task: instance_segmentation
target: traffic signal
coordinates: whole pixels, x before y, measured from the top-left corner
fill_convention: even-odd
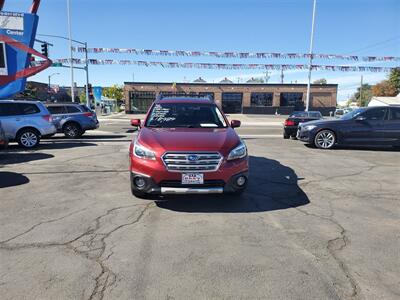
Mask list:
[[[44,43],[42,44],[41,45],[41,52],[44,56],[48,57],[48,44]]]
[[[93,97],[93,93],[92,84],[89,83],[88,86],[89,98],[92,99]]]

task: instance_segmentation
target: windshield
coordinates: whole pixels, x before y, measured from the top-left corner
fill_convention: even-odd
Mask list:
[[[299,112],[293,112],[289,117],[301,118],[302,117],[308,117],[307,112],[303,111]]]
[[[322,116],[323,115],[319,112],[309,112],[309,117],[314,118],[321,118]]]
[[[152,109],[146,122],[145,126],[148,127],[173,128],[181,127],[192,128],[225,128],[227,125],[223,116],[216,105],[210,104],[188,103],[157,103]]]
[[[348,120],[352,119],[356,117],[365,111],[365,108],[359,108],[357,109],[347,113],[342,116],[341,117],[340,119],[344,120]]]

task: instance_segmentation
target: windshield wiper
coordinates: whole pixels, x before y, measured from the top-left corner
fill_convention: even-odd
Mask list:
[[[159,128],[163,127],[159,124],[155,124],[153,125],[149,125],[146,127],[153,128]]]

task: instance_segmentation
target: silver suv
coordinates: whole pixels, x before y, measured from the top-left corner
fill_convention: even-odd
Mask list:
[[[33,148],[39,144],[41,137],[46,136],[50,136],[56,133],[56,127],[54,126],[52,117],[46,107],[41,102],[35,101],[24,101],[4,100],[0,100],[0,120],[6,136],[10,141],[17,141],[19,145],[25,148]]]

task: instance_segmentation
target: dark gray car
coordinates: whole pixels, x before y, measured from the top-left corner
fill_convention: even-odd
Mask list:
[[[1,120],[0,122],[0,149],[2,149],[7,148],[8,144],[8,138],[6,136],[4,131],[2,127]]]
[[[57,132],[64,133],[65,136],[69,138],[77,138],[84,134],[88,130],[93,130],[99,128],[99,123],[95,112],[86,107],[85,105],[79,104],[68,103],[68,104],[63,103],[63,104],[58,103],[56,104],[45,104],[53,117],[53,121],[57,129]]]
[[[307,143],[314,145],[319,148],[325,149],[329,149],[335,146],[336,144],[341,145],[374,146],[381,145],[400,147],[400,106],[386,106],[384,107],[369,107],[357,109],[344,115],[339,119],[311,121],[300,125],[297,134],[297,138]]]

